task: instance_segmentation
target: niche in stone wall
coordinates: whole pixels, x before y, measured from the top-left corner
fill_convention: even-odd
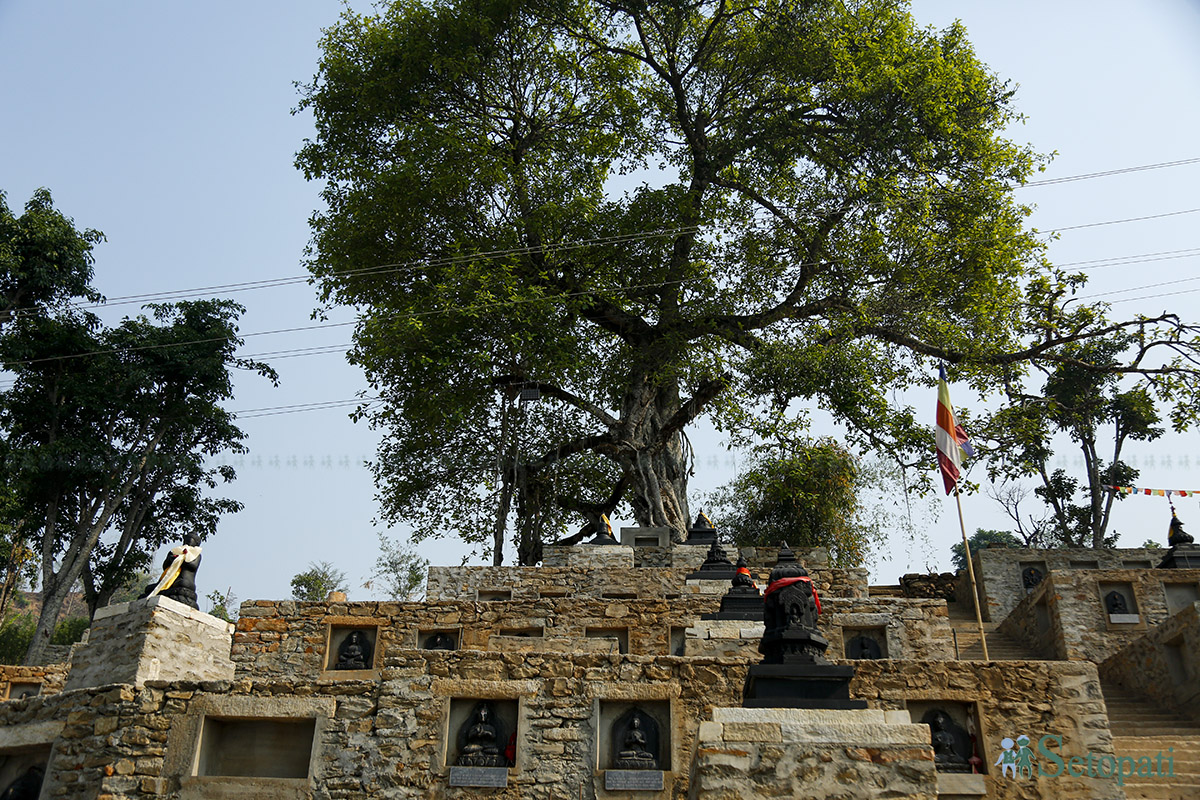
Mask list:
[[[627,654],[629,650],[629,630],[625,627],[586,627],[585,636],[590,639],[598,639],[611,641],[611,651],[621,654]]]
[[[499,636],[522,638],[540,638],[544,636],[544,630],[540,627],[522,627],[520,628],[502,628],[497,632]]]
[[[308,779],[316,726],[316,718],[260,719],[230,719],[215,717],[205,717],[202,724],[199,749],[194,774],[199,776]]]
[[[37,696],[41,693],[42,682],[38,681],[13,681],[8,685],[6,698],[0,698],[5,699],[14,700]]]
[[[601,597],[604,599],[610,599],[629,600],[638,598],[637,592],[625,591],[610,591],[608,592],[602,592]]]
[[[1110,625],[1127,625],[1141,623],[1134,589],[1132,584],[1127,582],[1100,582],[1098,586],[1100,600],[1102,608]]]
[[[978,715],[975,704],[958,701],[920,700],[905,702],[913,723],[929,725],[931,741],[934,750],[936,770],[941,773],[973,774],[974,770],[986,774],[988,764],[982,740],[979,734]]]
[[[51,755],[52,744],[44,744],[18,748],[0,750],[0,797],[38,797],[41,784]]]
[[[498,601],[508,601],[512,599],[512,593],[511,589],[479,589],[477,592],[477,601],[485,602]]]
[[[1193,583],[1170,583],[1164,582],[1163,585],[1168,614],[1173,615],[1197,602],[1200,598],[1200,585]]]
[[[557,587],[552,588],[545,588],[538,591],[539,597],[545,599],[559,599],[568,597],[571,594],[567,588]]]
[[[1180,635],[1163,644],[1164,658],[1171,681],[1177,685],[1184,685],[1191,679],[1185,639]]]
[[[679,626],[670,626],[668,633],[668,655],[679,656],[683,656],[685,651],[686,635],[687,628]]]
[[[444,762],[449,769],[449,784],[453,786],[502,787],[507,785],[507,769],[516,765],[517,744],[519,735],[520,704],[518,699],[488,699],[459,697],[450,699],[446,728]]]
[[[672,731],[670,701],[607,701],[603,700],[599,702],[596,732],[597,748],[597,768],[603,771],[605,789],[609,791],[661,791],[664,787],[664,774],[672,771]]]
[[[442,650],[453,651],[459,649],[459,631],[455,629],[419,629],[417,638],[418,648],[429,650]]]
[[[1029,562],[1020,562],[1019,565],[1022,584],[1024,590],[1026,594],[1031,593],[1036,587],[1040,585],[1048,571],[1047,564],[1043,561],[1033,561]]]
[[[843,626],[842,631],[844,651],[846,659],[865,660],[888,659],[887,630],[883,627],[876,627],[856,628]]]
[[[325,669],[334,673],[368,670],[375,669],[380,660],[379,625],[353,625],[331,623],[328,629]]]
[[[1150,569],[1154,566],[1152,562],[1148,560],[1127,560],[1123,562],[1123,567],[1126,569]]]

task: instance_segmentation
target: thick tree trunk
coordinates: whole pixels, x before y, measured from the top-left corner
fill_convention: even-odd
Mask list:
[[[70,590],[71,583],[59,580],[49,585],[43,585],[42,598],[42,605],[33,638],[22,663],[26,665],[38,665],[42,663],[46,649],[49,644],[62,609]]]
[[[682,407],[677,386],[657,384],[648,378],[635,384],[626,396],[622,416],[623,430],[622,444],[633,445],[622,452],[631,483],[630,499],[638,525],[670,528],[672,541],[683,542],[690,521],[687,500],[687,484],[691,470],[689,449],[681,432],[667,429]]]

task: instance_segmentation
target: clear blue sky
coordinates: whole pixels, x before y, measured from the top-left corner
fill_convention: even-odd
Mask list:
[[[308,117],[289,113],[298,99],[293,83],[312,78],[321,28],[334,20],[342,6],[331,0],[184,3],[0,0],[0,188],[18,208],[39,185],[51,188],[57,205],[81,226],[103,229],[109,240],[97,250],[97,285],[112,301],[110,321],[138,308],[114,303],[124,296],[298,276],[319,187],[306,184],[292,165],[293,155],[312,128]],[[1019,86],[1017,103],[1029,119],[1011,135],[1057,155],[1045,178],[1200,157],[1200,2],[1183,0],[1136,3],[971,3],[923,0],[913,7],[918,21],[940,27],[961,16],[982,59]],[[358,585],[370,571],[376,548],[374,489],[361,462],[373,452],[375,436],[336,409],[244,418],[252,451],[229,493],[246,503],[245,511],[224,521],[206,550],[200,590],[231,587],[240,599],[286,597],[289,578],[312,559],[332,560]],[[1021,199],[1039,206],[1031,224],[1046,229],[1200,208],[1200,164],[1022,190]],[[1089,293],[1149,288],[1110,296],[1118,313],[1175,311],[1200,321],[1200,259],[1192,257],[1095,269]],[[271,359],[283,378],[278,390],[250,377],[239,380],[235,409],[246,410],[350,399],[364,386],[360,375],[337,354]],[[1064,232],[1050,252],[1061,263],[1200,247],[1200,213]],[[230,294],[249,308],[241,326],[245,334],[313,325],[314,291],[302,283]],[[1191,433],[1139,450],[1143,485],[1200,489],[1200,439]],[[947,564],[949,545],[959,534],[949,505],[924,542],[897,539],[873,578],[892,583],[900,572]],[[350,327],[247,336],[244,354],[349,343]],[[1165,537],[1166,507],[1161,499],[1130,499],[1118,523],[1128,544]],[[714,435],[697,432],[698,493],[729,479],[735,460]],[[990,500],[966,499],[967,527],[1003,527],[1004,520]],[[421,547],[434,563],[457,563],[467,551],[450,539]],[[1182,518],[1200,523],[1200,507],[1189,499],[1179,506]],[[969,407],[976,399],[954,386],[955,403]],[[1154,286],[1184,278],[1197,282]]]

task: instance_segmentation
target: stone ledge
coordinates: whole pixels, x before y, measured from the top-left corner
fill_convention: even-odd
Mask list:
[[[93,619],[93,625],[100,620],[138,610],[159,608],[175,613],[224,633],[232,633],[234,627],[232,624],[169,598],[160,596],[155,596],[107,606],[98,610]]]

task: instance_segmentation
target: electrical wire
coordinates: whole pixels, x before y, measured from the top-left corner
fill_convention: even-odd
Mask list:
[[[1027,188],[1052,185],[1143,171],[1160,169],[1200,163],[1200,157],[1117,169],[1027,182],[1020,184],[1016,184],[1013,188]]]

